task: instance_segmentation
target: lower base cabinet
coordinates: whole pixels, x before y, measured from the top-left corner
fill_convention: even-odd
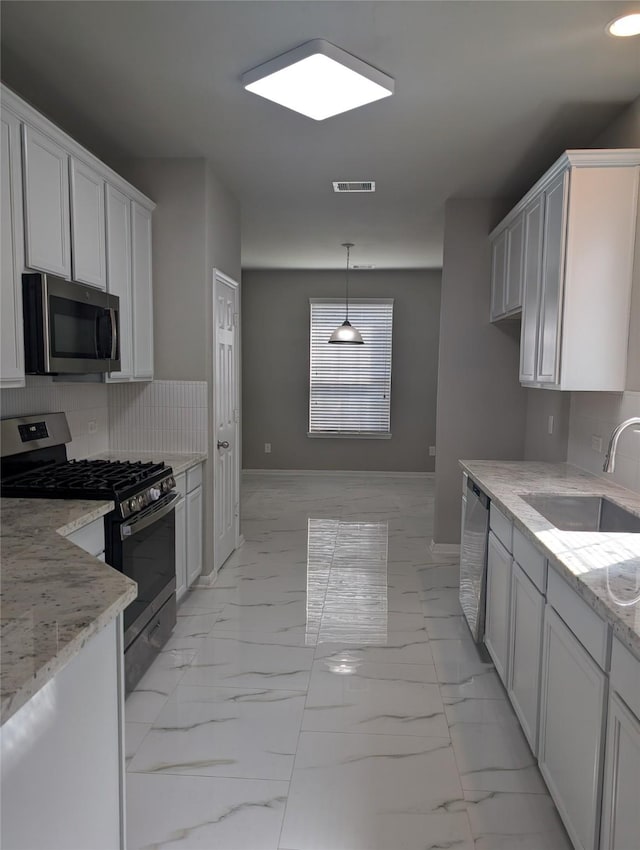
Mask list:
[[[615,692],[609,698],[602,822],[602,834],[600,850],[626,850],[640,845],[640,722]]]
[[[203,566],[203,505],[202,482],[202,464],[176,476],[176,490],[184,496],[177,503],[175,513],[176,543],[176,590],[177,602],[181,599],[200,574]]]
[[[510,661],[507,688],[508,693],[532,752],[538,754],[538,728],[542,640],[545,598],[514,560],[511,587],[511,633]]]
[[[0,846],[6,850],[123,850],[125,846],[124,825],[124,764],[122,646],[121,616],[90,638],[79,653],[6,722],[0,731],[1,755],[2,813],[0,831]]]
[[[486,605],[485,644],[494,662],[497,671],[504,684],[507,680],[509,641],[509,617],[512,562],[511,555],[494,534],[490,531],[488,542],[488,552]]]
[[[598,831],[599,823],[604,710],[607,683],[605,675],[551,606],[547,604],[545,612],[543,647],[539,753],[538,757],[540,769],[576,850],[597,850],[599,839]]]

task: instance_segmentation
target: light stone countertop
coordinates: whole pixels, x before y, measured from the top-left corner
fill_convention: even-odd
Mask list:
[[[100,459],[118,461],[144,461],[163,462],[172,468],[174,475],[178,475],[195,466],[206,461],[209,456],[205,453],[187,453],[183,454],[160,452],[162,451],[145,452],[128,450],[126,451],[111,451],[105,452],[92,456],[92,459]]]
[[[614,634],[640,660],[640,534],[563,531],[557,528],[521,498],[521,495],[540,494],[605,496],[640,517],[640,495],[565,463],[557,463],[461,460],[460,465],[522,533],[543,551],[549,561],[557,571],[599,615],[612,625]]]
[[[106,565],[64,537],[113,510],[113,501],[29,499],[1,499],[2,525],[0,539],[2,563],[2,585],[0,619],[0,723],[6,721],[80,652],[89,639],[112,621],[137,595],[136,584],[121,573]]]

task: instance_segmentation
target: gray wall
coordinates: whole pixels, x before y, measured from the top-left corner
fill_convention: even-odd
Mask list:
[[[490,251],[488,235],[503,209],[503,202],[451,199],[446,202],[437,407],[437,449],[435,494],[434,541],[440,544],[453,544],[459,541],[460,525],[461,472],[458,465],[458,459],[522,459],[524,443],[526,396],[518,381],[519,345],[517,326],[497,327],[489,323],[490,301]]]
[[[344,272],[318,271],[246,271],[243,276],[242,317],[243,348],[243,464],[245,468],[382,470],[389,471],[431,471],[434,459],[428,455],[428,446],[435,443],[435,417],[441,272],[425,271],[377,271],[352,273],[352,297],[394,297],[393,360],[391,422],[393,437],[389,440],[329,439],[308,438],[309,322],[309,297],[344,297]],[[272,454],[264,454],[264,442],[272,443]]]
[[[554,462],[566,462],[569,430],[570,393],[540,389],[526,389],[526,415],[524,453],[524,459]],[[553,434],[548,433],[549,416],[553,416]]]

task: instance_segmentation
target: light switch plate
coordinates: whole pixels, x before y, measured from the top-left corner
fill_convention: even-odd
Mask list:
[[[602,437],[596,435],[592,435],[591,440],[591,449],[599,453],[602,453]]]

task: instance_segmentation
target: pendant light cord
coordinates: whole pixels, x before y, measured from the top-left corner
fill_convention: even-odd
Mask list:
[[[347,250],[346,271],[346,321],[348,321],[349,315],[349,275],[350,253],[350,249],[351,245],[347,243],[345,246]]]

